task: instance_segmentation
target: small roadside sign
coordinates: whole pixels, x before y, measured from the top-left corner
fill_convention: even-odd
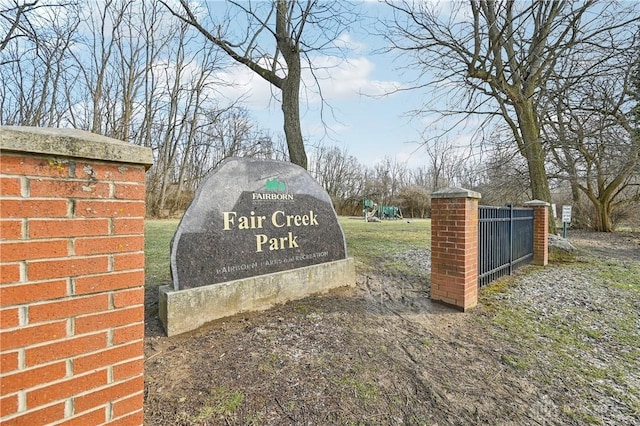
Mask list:
[[[563,205],[562,208],[562,222],[565,223],[570,223],[571,221],[572,207],[571,205]]]

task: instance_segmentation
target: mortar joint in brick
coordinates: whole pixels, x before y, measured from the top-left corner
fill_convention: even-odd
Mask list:
[[[26,411],[27,407],[26,394],[26,390],[21,390],[17,392],[18,404],[18,412],[22,412]]]
[[[20,178],[20,188],[21,196],[24,198],[28,198],[30,195],[30,180],[24,176]]]
[[[26,368],[26,350],[25,348],[21,348],[19,349],[18,350],[18,370],[21,370]]]
[[[75,318],[73,317],[69,317],[71,318],[67,318],[67,322],[66,326],[67,336],[70,337],[74,336],[75,334]]]
[[[27,282],[27,261],[23,261],[19,263],[19,283],[23,283]]]
[[[65,399],[64,416],[64,418],[69,418],[73,416],[74,414],[74,402],[72,397]]]
[[[18,308],[19,327],[20,326],[25,326],[29,324],[28,310],[28,306],[22,306]]]

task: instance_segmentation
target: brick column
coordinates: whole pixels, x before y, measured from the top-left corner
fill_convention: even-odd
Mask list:
[[[534,210],[534,226],[533,249],[534,253],[533,257],[532,264],[544,266],[548,264],[548,231],[549,209],[549,203],[538,200],[533,200],[523,204],[527,207],[532,207]]]
[[[478,278],[478,201],[481,197],[479,193],[460,188],[447,188],[433,193],[431,204],[431,248],[432,252],[431,285],[431,299],[455,306],[464,311],[477,306]]]
[[[70,424],[113,424],[140,425],[143,421],[144,256],[145,170],[151,163],[151,150],[76,130],[15,127],[0,127],[0,421],[1,425]]]

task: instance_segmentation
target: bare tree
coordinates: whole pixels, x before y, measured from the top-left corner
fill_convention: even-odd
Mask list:
[[[480,182],[473,188],[482,194],[482,203],[488,205],[520,204],[531,198],[529,178],[526,161],[519,155],[517,150],[510,144],[494,142],[493,149],[486,154],[482,166],[475,171],[480,177]]]
[[[256,124],[245,109],[233,105],[218,109],[194,103],[186,118],[187,133],[177,145],[177,158],[173,161],[177,173],[170,173],[170,191],[168,203],[170,215],[185,208],[192,198],[201,180],[224,160],[230,156],[248,157],[271,158],[272,150],[272,142],[269,136],[258,129]],[[196,97],[197,90],[193,92]]]
[[[112,108],[115,100],[120,98],[118,94],[119,74],[114,68],[114,56],[118,54],[118,44],[120,40],[120,27],[126,25],[125,19],[134,0],[107,0],[103,3],[89,3],[85,9],[85,22],[91,31],[82,38],[87,50],[78,51],[75,56],[83,74],[85,87],[90,91],[90,122],[88,130],[94,133],[115,137],[117,132],[114,128],[115,112]],[[88,64],[86,59],[91,60]]]
[[[404,217],[421,218],[425,218],[430,212],[431,203],[430,192],[424,187],[416,185],[406,185],[400,189],[398,197],[400,201]]]
[[[28,12],[36,8],[38,0],[35,0],[31,2],[25,2],[21,3],[15,0],[0,10],[0,20],[2,33],[0,39],[0,51],[5,49],[10,42],[15,39],[22,36],[28,36],[31,31],[30,25],[26,16]]]
[[[397,198],[401,188],[408,182],[407,164],[386,156],[383,160],[375,164],[373,168],[372,180],[372,186],[370,194],[365,195],[374,197],[379,204],[384,204],[389,205],[397,203]]]
[[[148,73],[152,66],[147,59],[148,54],[151,60],[156,59],[152,53],[169,40],[167,36],[161,37],[156,30],[158,23],[158,6],[151,2],[136,2],[122,5],[125,6],[122,16],[122,22],[114,28],[112,36],[115,48],[110,72],[117,76],[115,85],[117,89],[112,95],[116,97],[116,101],[113,105],[114,110],[109,115],[112,120],[108,127],[112,129],[112,137],[129,142],[136,142],[133,131],[136,127],[134,121],[136,115],[142,115],[145,104],[140,102]]]
[[[68,94],[74,84],[76,71],[70,58],[70,52],[76,47],[74,37],[80,22],[77,9],[74,5],[69,4],[62,15],[55,6],[39,7],[37,18],[32,16],[28,24],[19,24],[17,28],[10,30],[11,37],[7,35],[0,51],[0,122],[7,124],[37,126],[58,126],[63,123],[73,103]],[[27,13],[36,11],[36,2],[16,5],[17,11],[16,21],[27,21]]]
[[[386,2],[394,10],[395,19],[391,22],[388,37],[392,47],[411,56],[416,67],[431,80],[425,84],[441,94],[446,90],[449,101],[449,106],[433,105],[429,107],[445,114],[484,114],[487,118],[498,117],[509,126],[519,152],[526,159],[532,196],[537,199],[551,201],[550,187],[545,168],[546,152],[541,136],[541,99],[553,70],[559,62],[583,59],[568,56],[573,46],[599,42],[604,39],[615,37],[616,30],[635,23],[639,14],[634,10],[624,10],[615,2],[548,0],[533,0],[529,2],[490,0],[471,0],[464,2],[390,1]],[[458,97],[452,96],[455,88],[459,88]],[[442,100],[436,95],[436,101]]]
[[[300,122],[300,93],[302,78],[303,58],[311,66],[308,55],[313,51],[328,46],[346,26],[347,8],[340,2],[331,2],[275,0],[271,2],[249,2],[231,1],[227,2],[231,9],[223,20],[212,22],[209,28],[188,0],[180,0],[181,7],[180,11],[173,9],[167,2],[161,1],[174,15],[195,28],[208,40],[220,48],[233,60],[247,67],[281,92],[281,104],[284,120],[284,130],[291,162],[307,168],[307,157]],[[235,20],[241,21],[246,28],[242,31],[231,32],[228,24]],[[214,16],[215,12],[209,10],[209,17]],[[210,3],[206,3],[208,8],[213,7]]]
[[[364,195],[364,168],[353,155],[349,155],[346,148],[320,146],[314,150],[310,163],[310,172],[329,194],[333,200],[334,206],[339,214],[360,214],[361,206]]]
[[[454,184],[465,161],[468,156],[463,149],[457,147],[449,140],[445,137],[424,140],[423,144],[429,160],[430,186],[428,189],[432,192],[437,190]]]
[[[271,158],[273,154],[273,142],[268,134],[258,128],[256,123],[245,108],[232,105],[232,106],[209,111],[203,121],[200,131],[202,137],[197,144],[200,149],[198,156],[207,159],[205,164],[197,169],[203,174],[198,176],[198,180],[229,157]],[[204,155],[202,150],[207,150],[208,154]]]
[[[591,77],[574,82],[560,81],[553,94],[562,93],[562,96],[549,97],[548,104],[555,106],[546,118],[544,132],[553,145],[553,157],[560,170],[560,176],[571,182],[574,204],[581,206],[579,194],[584,194],[593,206],[592,227],[597,231],[611,232],[614,226],[613,219],[615,212],[625,205],[640,200],[640,183],[638,173],[640,162],[640,141],[637,118],[640,101],[639,61],[640,35],[639,28],[623,41],[611,40],[611,45],[606,46],[598,60],[575,64]],[[593,51],[588,57],[594,59]]]
[[[44,15],[43,11],[51,10],[54,14],[60,11],[61,7],[67,8],[72,7],[78,3],[74,1],[58,2],[47,2],[41,3],[40,0],[10,0],[0,5],[0,52],[13,43],[18,43],[22,38],[30,43],[35,44],[42,38],[37,17],[33,18],[35,14]],[[0,60],[0,65],[4,64],[6,60]]]
[[[189,28],[187,24],[181,23],[176,30],[177,41],[168,52],[171,56],[167,58],[160,81],[164,82],[166,95],[159,105],[161,109],[162,124],[160,125],[157,149],[157,159],[154,168],[154,174],[158,180],[157,192],[153,209],[154,214],[158,214],[165,209],[171,185],[183,178],[180,163],[180,157],[188,157],[199,123],[199,117],[203,112],[204,93],[207,83],[207,77],[215,68],[215,64],[211,61],[215,56],[210,55],[205,46],[193,58],[188,55],[187,42],[189,36]],[[193,74],[193,64],[198,64],[199,73]]]
[[[215,45],[208,42],[191,26],[175,17],[163,6],[155,1],[109,0],[101,2],[66,2],[38,1],[1,3],[0,36],[0,124],[47,126],[71,126],[153,148],[154,165],[147,174],[149,213],[155,215],[180,208],[206,173],[229,155],[270,157],[280,155],[281,147],[266,133],[258,128],[245,109],[235,107],[238,100],[225,100],[218,92],[224,84],[215,76],[229,60]]]

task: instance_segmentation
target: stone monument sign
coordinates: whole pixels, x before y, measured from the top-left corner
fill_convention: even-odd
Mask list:
[[[289,162],[230,157],[217,167],[201,184],[193,201],[185,213],[177,229],[171,244],[171,269],[173,285],[160,287],[160,315],[169,336],[196,328],[208,321],[244,311],[265,309],[275,304],[297,299],[335,287],[356,285],[353,259],[347,258],[346,245],[343,232],[328,194],[307,171]]]
[[[303,169],[291,163],[243,158],[232,158],[227,160],[205,179],[179,225],[173,240],[171,250],[171,266],[174,289],[181,290],[347,258],[345,240],[330,198],[324,189]]]

